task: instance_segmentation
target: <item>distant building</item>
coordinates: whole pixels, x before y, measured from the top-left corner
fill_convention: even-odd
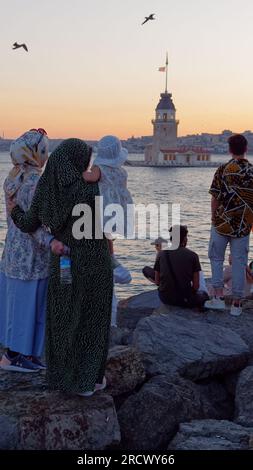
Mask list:
[[[159,166],[203,166],[208,165],[211,160],[209,152],[202,148],[181,148],[176,149],[161,149],[158,158],[158,162]]]
[[[178,126],[179,122],[176,118],[176,109],[173,102],[171,94],[166,91],[160,95],[160,100],[156,108],[156,114],[155,119],[152,120],[153,128],[153,140],[151,144],[147,145],[145,152],[145,162],[159,163],[159,156],[161,149],[172,148],[177,146]]]
[[[152,120],[153,128],[153,137],[152,142],[145,147],[144,155],[146,164],[152,166],[203,166],[208,165],[211,159],[210,153],[200,145],[194,148],[193,144],[197,142],[195,136],[190,137],[186,145],[182,144],[181,139],[178,139],[178,128],[179,122],[176,118],[176,109],[172,98],[172,94],[167,92],[167,61],[166,63],[166,83],[165,92],[160,94],[160,100],[156,108],[155,119]],[[218,141],[217,136],[213,136],[210,138],[208,134],[208,137],[212,143]]]

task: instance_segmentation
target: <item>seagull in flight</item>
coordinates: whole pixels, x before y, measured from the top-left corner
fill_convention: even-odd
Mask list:
[[[145,17],[145,19],[143,23],[141,24],[143,25],[150,20],[155,20],[154,15],[156,14],[151,14],[147,17]]]
[[[28,48],[27,48],[26,44],[18,44],[16,41],[13,45],[13,49],[12,47],[13,50],[20,48],[24,48],[23,49],[28,52]]]

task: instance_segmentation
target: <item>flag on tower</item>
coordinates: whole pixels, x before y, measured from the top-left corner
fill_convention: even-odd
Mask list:
[[[161,72],[165,72],[166,71],[166,67],[159,67],[158,71]]]

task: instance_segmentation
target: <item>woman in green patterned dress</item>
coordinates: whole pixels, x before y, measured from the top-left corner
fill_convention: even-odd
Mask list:
[[[113,284],[111,261],[106,238],[95,240],[95,197],[99,195],[98,184],[86,183],[82,177],[82,172],[88,168],[92,150],[82,141],[78,139],[69,139],[62,142],[52,154],[37,187],[30,210],[26,212],[22,211],[18,206],[14,207],[11,215],[16,225],[24,232],[33,232],[41,225],[47,227],[56,238],[70,248],[72,284],[61,284],[60,273],[60,258],[52,253],[48,293],[47,314],[46,356],[48,369],[47,376],[50,389],[76,393],[84,395],[90,395],[97,389],[103,388],[105,367],[108,350],[111,314],[111,308]],[[77,239],[72,234],[73,223],[78,219],[72,215],[73,207],[78,204],[86,204],[91,208],[93,221],[93,239]]]

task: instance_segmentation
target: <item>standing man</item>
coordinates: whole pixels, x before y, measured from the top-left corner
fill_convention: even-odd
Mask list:
[[[241,301],[244,296],[245,278],[245,273],[248,261],[249,237],[253,221],[253,167],[245,157],[248,142],[244,136],[238,134],[230,137],[228,141],[229,145],[229,151],[232,157],[226,164],[220,166],[216,172],[209,192],[212,196],[211,204],[212,222],[211,234],[209,248],[209,255],[212,271],[212,283],[214,291],[214,296],[211,300],[206,302],[205,307],[213,309],[225,309],[223,286],[223,266],[226,248],[229,243],[232,259],[232,291],[233,301],[230,313],[234,316],[239,316],[242,312],[242,306]]]

